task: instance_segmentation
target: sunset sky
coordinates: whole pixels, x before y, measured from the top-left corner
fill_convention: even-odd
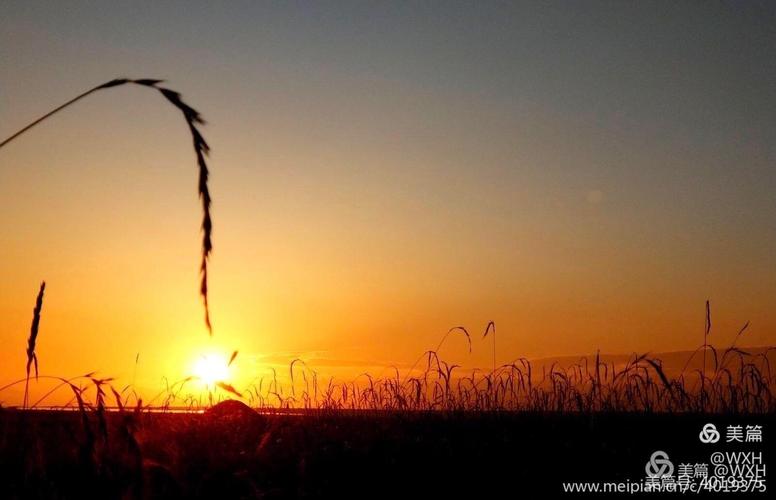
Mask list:
[[[162,376],[181,378],[202,353],[241,351],[235,366],[242,381],[299,356],[322,369],[353,375],[388,364],[409,365],[453,326],[464,325],[474,334],[471,356],[461,338],[451,337],[441,354],[461,364],[490,366],[490,344],[479,337],[488,321],[496,321],[499,361],[595,352],[620,353],[693,349],[702,342],[705,299],[711,299],[714,324],[710,342],[726,345],[748,319],[747,345],[776,344],[776,7],[771,3],[552,3],[540,4],[314,2],[285,4],[182,2],[157,4],[10,1],[0,5],[0,140],[86,89],[118,76],[163,78],[208,119],[203,131],[211,146],[214,246],[210,274],[214,338],[208,337],[197,292],[201,217],[190,137],[180,114],[157,94],[142,88],[119,87],[90,96],[0,150],[0,384],[22,377],[32,309],[40,281],[47,280],[38,350],[42,373],[69,376],[93,370],[147,387],[158,387]]]

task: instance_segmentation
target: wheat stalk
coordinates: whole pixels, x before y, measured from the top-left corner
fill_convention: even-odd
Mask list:
[[[43,302],[44,293],[46,284],[45,281],[41,282],[34,309],[29,338],[28,339],[26,352],[27,356],[25,390],[24,394],[23,407],[26,408],[28,403],[28,393],[31,365],[34,365],[36,381],[38,378],[38,359],[35,352],[36,342],[39,330],[40,318]]]
[[[18,131],[0,143],[0,149],[33,127],[51,116],[81,99],[99,90],[105,89],[127,84],[134,84],[157,90],[183,114],[191,134],[199,171],[198,188],[198,194],[202,204],[203,217],[201,226],[203,234],[200,270],[201,279],[200,284],[200,293],[205,311],[205,321],[208,331],[212,336],[212,325],[210,319],[208,300],[208,264],[210,255],[212,251],[212,221],[210,212],[211,200],[208,185],[209,171],[206,160],[210,149],[200,132],[197,126],[206,124],[199,112],[194,109],[184,102],[178,92],[164,87],[158,86],[163,80],[151,79],[136,79],[118,78],[97,86],[79,95],[44,115]]]
[[[492,330],[493,338],[493,372],[495,375],[496,369],[496,327],[494,321],[490,321],[487,325],[483,335],[483,339],[487,337]]]

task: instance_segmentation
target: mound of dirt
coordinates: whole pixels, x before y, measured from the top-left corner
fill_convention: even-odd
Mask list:
[[[263,420],[261,416],[254,410],[244,403],[239,401],[230,399],[230,400],[223,401],[206,410],[205,414],[212,419],[220,421],[227,420],[236,422],[255,423]]]

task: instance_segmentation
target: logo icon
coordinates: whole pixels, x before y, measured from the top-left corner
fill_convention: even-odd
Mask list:
[[[711,443],[717,443],[720,439],[720,434],[713,423],[706,423],[703,428],[699,435],[699,438],[701,442],[706,444]]]
[[[653,453],[650,458],[645,467],[645,471],[648,477],[653,478],[659,478],[672,475],[674,471],[674,467],[666,452],[659,450]]]

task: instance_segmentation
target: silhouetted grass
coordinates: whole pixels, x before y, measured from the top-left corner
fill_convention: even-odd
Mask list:
[[[634,354],[623,366],[605,362],[599,354],[567,366],[542,367],[540,377],[532,363],[523,357],[490,370],[461,373],[461,367],[441,359],[438,353],[453,332],[460,332],[472,346],[468,329],[459,326],[446,332],[436,349],[423,353],[424,365],[403,375],[396,368],[390,376],[376,377],[366,373],[351,381],[320,380],[320,375],[300,358],[289,364],[289,384],[283,385],[274,373],[241,390],[221,380],[205,395],[187,390],[194,376],[171,383],[145,404],[128,386],[118,391],[111,378],[98,378],[92,373],[69,379],[39,375],[58,384],[29,407],[34,409],[60,388],[69,388],[74,397],[57,412],[27,411],[17,421],[16,412],[0,411],[0,475],[10,498],[41,497],[171,498],[183,497],[256,498],[297,496],[302,492],[329,492],[330,479],[347,469],[356,478],[347,491],[363,493],[362,487],[389,476],[396,477],[395,491],[417,484],[425,474],[454,474],[473,478],[470,483],[448,487],[451,493],[470,486],[473,493],[500,489],[495,483],[478,483],[506,466],[528,478],[542,472],[537,463],[558,465],[558,453],[571,443],[583,450],[595,445],[606,449],[595,456],[613,466],[630,455],[635,445],[646,458],[653,451],[655,434],[667,430],[675,440],[692,433],[714,413],[716,422],[742,414],[755,423],[776,412],[768,349],[754,355],[736,346],[749,325],[745,325],[721,354],[707,341],[689,357],[706,348],[713,353],[714,370],[700,370],[671,376],[658,358]],[[654,430],[657,422],[662,427],[630,442],[626,448],[615,446],[636,427]],[[563,464],[563,475],[579,474],[580,463],[575,459]],[[529,487],[554,492],[552,483],[536,484]],[[26,381],[26,377],[0,388],[0,392]],[[496,329],[493,323],[487,324],[483,340]],[[108,406],[107,395],[111,393],[116,405]],[[224,398],[241,398],[248,406]]]
[[[366,373],[349,381],[330,378],[322,383],[320,374],[299,358],[290,362],[288,384],[279,381],[273,368],[271,378],[257,377],[249,386],[239,389],[225,381],[220,381],[208,392],[193,390],[187,384],[196,378],[191,376],[170,384],[165,378],[165,387],[143,407],[150,409],[198,409],[207,407],[231,396],[240,398],[254,408],[262,410],[293,410],[449,411],[606,412],[647,412],[687,413],[704,412],[731,414],[776,412],[776,402],[773,396],[774,381],[768,356],[773,347],[756,354],[746,352],[735,345],[745,330],[745,325],[720,357],[713,345],[707,342],[690,355],[684,370],[673,376],[665,372],[661,359],[644,354],[633,354],[627,362],[619,365],[602,361],[598,353],[590,363],[586,357],[569,366],[543,366],[539,378],[532,363],[523,357],[503,364],[488,372],[476,369],[463,374],[461,366],[441,360],[438,352],[451,333],[458,330],[470,341],[469,333],[463,326],[450,329],[435,350],[426,351],[422,357],[426,361],[420,368],[417,361],[403,376],[397,368],[390,376],[376,377]],[[139,402],[139,397],[126,386],[120,392],[110,385],[110,379],[97,380],[88,373],[87,378],[95,383],[96,392],[84,406],[79,399],[88,397],[85,389],[77,390],[78,407],[105,409],[103,386],[111,388],[117,400],[117,409]],[[713,370],[697,370],[687,373],[687,367],[696,353],[707,349],[713,353]],[[493,331],[494,325],[490,322],[485,332]],[[236,357],[236,350],[230,359],[230,365]],[[0,387],[1,392],[14,384]]]
[[[200,294],[202,298],[205,312],[205,321],[208,331],[212,336],[212,329],[208,301],[208,264],[210,255],[212,251],[212,220],[210,210],[212,202],[208,185],[209,171],[206,159],[210,150],[198,127],[206,123],[199,112],[183,101],[181,95],[176,91],[160,86],[163,80],[153,79],[138,79],[118,78],[97,86],[79,95],[44,115],[18,131],[0,143],[0,149],[33,127],[67,107],[97,91],[127,84],[133,84],[156,90],[169,102],[182,113],[191,134],[193,146],[197,160],[199,174],[198,185],[198,194],[201,201],[203,215],[201,228],[203,233],[200,269],[201,278],[200,285]]]
[[[23,406],[26,408],[28,403],[28,394],[31,365],[34,365],[36,381],[38,377],[38,359],[35,350],[39,328],[45,288],[45,281],[41,282],[34,309],[30,332],[28,339],[26,352],[27,356],[26,369],[26,376],[24,398]]]

